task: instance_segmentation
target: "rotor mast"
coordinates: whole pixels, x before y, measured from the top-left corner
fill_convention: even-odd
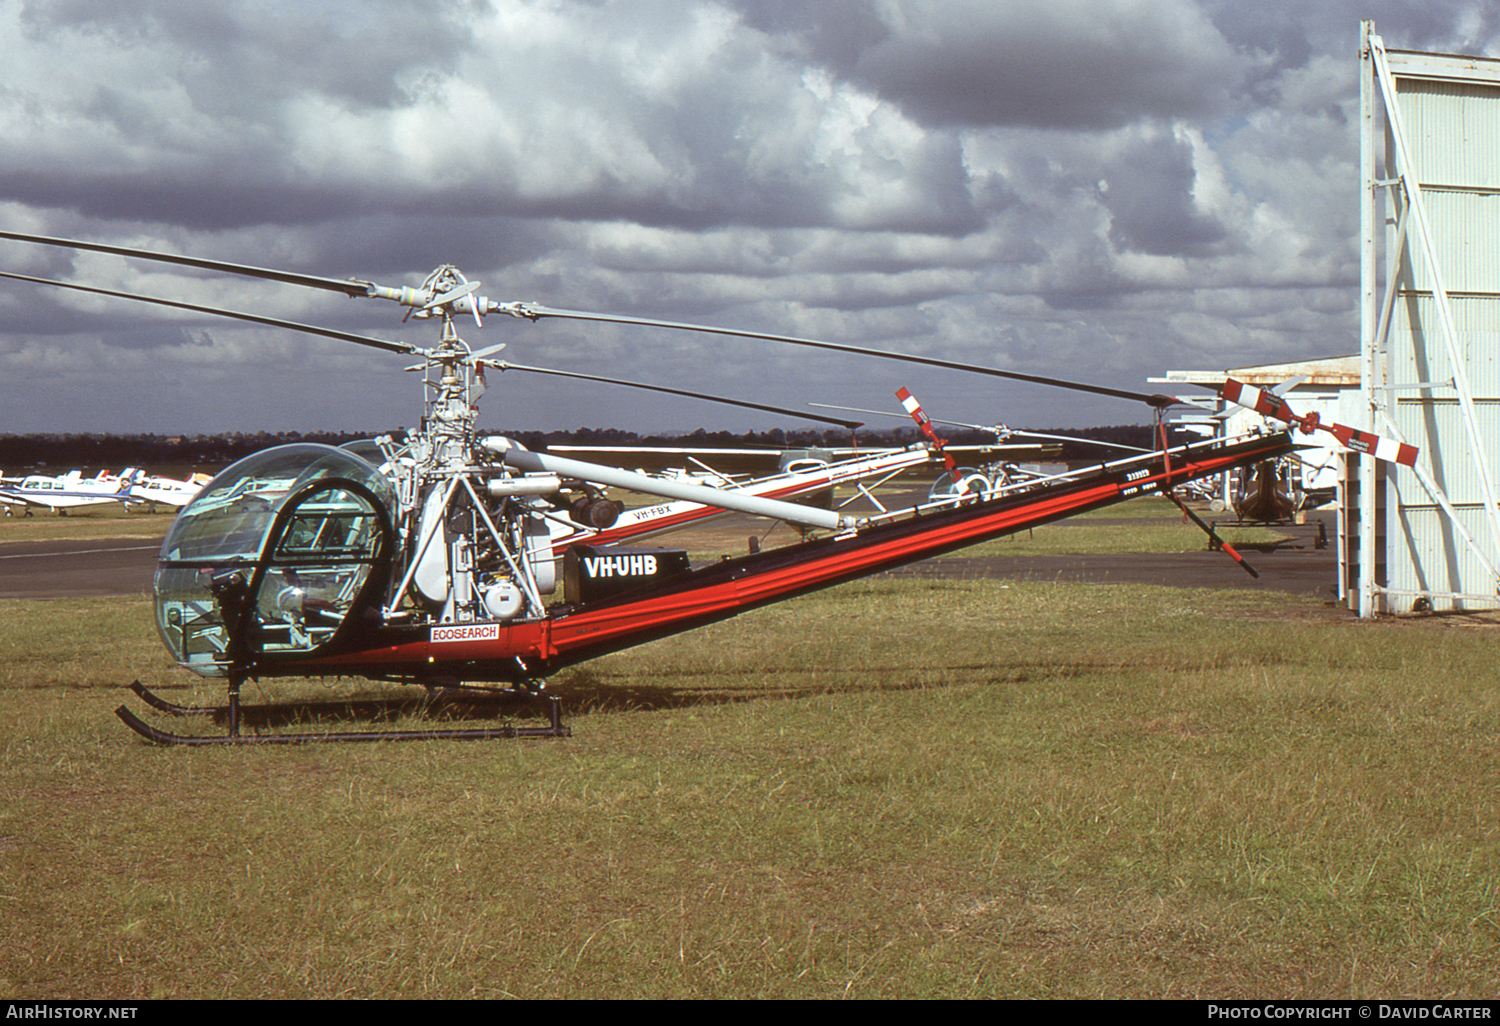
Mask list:
[[[458,334],[454,319],[456,313],[470,312],[479,324],[482,299],[473,296],[480,282],[469,282],[455,266],[444,264],[433,271],[418,289],[392,289],[372,288],[372,296],[391,299],[414,308],[410,315],[419,318],[441,318],[441,337],[437,347],[427,352],[425,363],[409,369],[425,369],[427,393],[421,443],[428,451],[418,454],[420,462],[430,467],[455,470],[469,464],[474,441],[478,399],[483,390],[483,373],[468,345]]]

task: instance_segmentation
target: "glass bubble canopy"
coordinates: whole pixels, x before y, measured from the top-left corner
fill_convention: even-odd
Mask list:
[[[327,643],[351,613],[376,571],[384,571],[390,557],[390,513],[396,503],[393,485],[373,465],[349,450],[312,443],[276,447],[238,461],[208,484],[178,516],[163,542],[154,586],[158,632],[178,663],[205,676],[223,676],[234,659],[261,660],[310,652]]]

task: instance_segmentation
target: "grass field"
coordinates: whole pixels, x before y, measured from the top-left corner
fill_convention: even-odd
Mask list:
[[[52,512],[38,509],[30,516],[25,516],[20,506],[11,506],[12,515],[0,516],[0,543],[105,538],[162,538],[175,517],[176,510],[163,507],[154,512],[126,510],[120,507],[91,507],[62,516]]]
[[[0,992],[12,997],[1493,997],[1500,989],[1500,776],[1500,698],[1492,656],[1500,627],[1484,616],[1361,622],[1315,601],[1265,593],[973,581],[871,579],[608,658],[556,679],[576,735],[570,741],[386,744],[279,749],[161,750],[138,743],[110,714],[131,678],[165,689],[184,683],[153,636],[145,600],[0,602]],[[187,702],[219,698],[204,688],[170,692]]]

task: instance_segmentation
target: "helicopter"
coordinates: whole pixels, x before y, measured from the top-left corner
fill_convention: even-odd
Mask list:
[[[571,736],[546,679],[568,666],[824,588],[1145,494],[1167,495],[1189,481],[1286,455],[1296,448],[1290,431],[1182,444],[1136,453],[1038,480],[1000,483],[975,474],[911,507],[861,515],[531,451],[513,439],[479,430],[477,405],[487,371],[517,370],[494,357],[504,344],[474,350],[459,336],[458,324],[497,315],[533,322],[547,317],[627,323],[816,347],[1138,400],[1160,413],[1174,399],[933,358],[773,334],[490,300],[456,266],[440,265],[418,285],[388,286],[67,239],[0,231],[0,238],[163,262],[396,302],[414,319],[438,321],[438,341],[430,346],[384,340],[252,314],[2,272],[4,277],[233,318],[347,341],[419,361],[424,401],[420,426],[402,437],[381,436],[359,451],[307,443],[278,446],[244,458],[216,476],[180,511],[163,541],[153,587],[156,630],[176,664],[226,687],[224,709],[186,707],[169,702],[136,681],[130,688],[151,707],[174,716],[222,713],[228,724],[224,734],[181,734],[155,727],[121,704],[116,714],[143,739],[165,746]],[[542,725],[246,734],[241,688],[249,680],[348,676],[418,686],[437,703],[532,706]],[[569,512],[607,487],[785,521],[804,529],[803,541],[692,567],[685,550],[590,544]]]

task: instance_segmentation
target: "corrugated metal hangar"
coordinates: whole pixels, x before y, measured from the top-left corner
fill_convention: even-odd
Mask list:
[[[1370,22],[1361,23],[1361,336],[1358,356],[1236,369],[1220,373],[1174,371],[1158,381],[1219,385],[1227,376],[1265,389],[1281,385],[1292,408],[1418,446],[1420,455],[1413,468],[1348,452],[1304,453],[1312,465],[1344,462],[1340,495],[1340,593],[1361,615],[1500,608],[1500,503],[1497,498],[1500,440],[1500,59],[1388,50]],[[1249,426],[1242,420],[1227,422],[1228,430]]]
[[[1500,511],[1495,488],[1500,469],[1494,462],[1500,427],[1500,61],[1473,57],[1386,50],[1371,21],[1361,25],[1362,299],[1361,345],[1363,426],[1420,447],[1419,464],[1411,469],[1353,456],[1351,526],[1355,538],[1349,579],[1361,614],[1495,607],[1500,561]]]

